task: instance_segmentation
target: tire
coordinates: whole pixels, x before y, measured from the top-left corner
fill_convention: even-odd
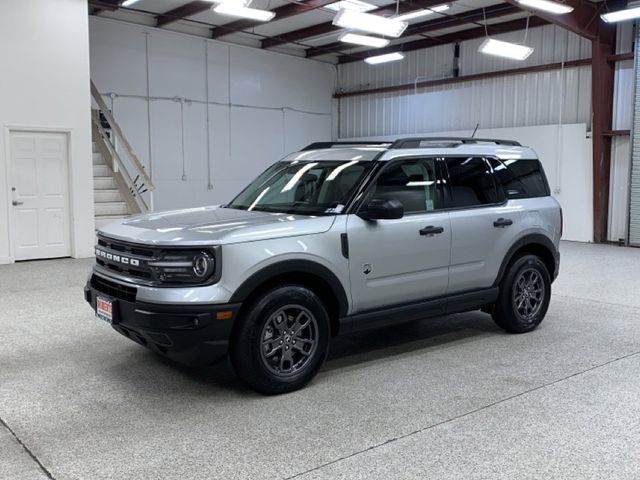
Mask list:
[[[499,295],[492,316],[496,324],[507,331],[513,333],[524,333],[529,332],[537,328],[544,318],[549,306],[551,294],[551,281],[549,273],[543,261],[537,256],[528,254],[519,257],[510,264],[499,286]]]
[[[314,378],[327,356],[330,334],[330,322],[328,314],[320,298],[312,291],[302,286],[294,285],[284,285],[265,292],[253,301],[240,316],[239,322],[234,330],[230,344],[230,357],[233,368],[242,382],[255,391],[265,394],[279,394],[293,391],[301,388]]]

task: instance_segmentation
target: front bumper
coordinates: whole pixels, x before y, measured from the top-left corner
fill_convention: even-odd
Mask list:
[[[112,327],[121,334],[153,351],[182,364],[190,366],[200,366],[212,364],[226,354],[232,326],[241,304],[211,304],[207,305],[171,304],[161,304],[140,302],[135,299],[135,288],[122,286],[127,290],[113,289],[114,282],[95,281],[95,275],[91,275],[85,287],[85,299],[95,311],[97,294],[113,299],[113,320]]]

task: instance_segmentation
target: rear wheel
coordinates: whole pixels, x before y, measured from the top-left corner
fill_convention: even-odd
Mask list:
[[[275,394],[288,392],[301,388],[313,378],[326,358],[329,340],[329,317],[319,297],[312,291],[302,286],[289,285],[276,288],[263,294],[252,303],[240,318],[230,345],[230,357],[235,370],[242,381],[256,391],[267,394]]]
[[[540,258],[534,255],[523,255],[515,260],[509,267],[500,285],[499,296],[492,314],[493,318],[497,325],[512,333],[525,333],[533,330],[541,323],[545,316],[549,305],[551,293],[551,282],[549,273],[545,265]]]

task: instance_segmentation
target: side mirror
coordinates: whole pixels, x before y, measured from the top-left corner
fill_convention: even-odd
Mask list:
[[[385,198],[377,197],[370,200],[368,204],[363,207],[358,214],[358,216],[366,220],[398,219],[403,217],[404,213],[404,208],[402,203],[396,198]]]

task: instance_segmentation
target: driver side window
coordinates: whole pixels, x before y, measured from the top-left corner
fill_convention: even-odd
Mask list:
[[[435,159],[408,159],[399,161],[392,161],[381,173],[372,189],[371,198],[377,197],[386,198],[395,198],[403,204],[405,213],[422,213],[435,210],[438,206],[437,195],[437,181],[435,171]]]

